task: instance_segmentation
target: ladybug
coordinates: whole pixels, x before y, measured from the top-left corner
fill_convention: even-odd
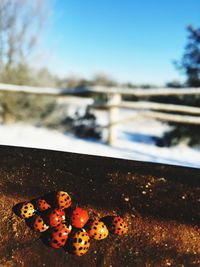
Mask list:
[[[38,215],[35,220],[33,226],[34,230],[38,232],[42,232],[46,231],[49,227],[50,226],[46,225],[42,217],[40,216],[42,215]]]
[[[128,230],[128,228],[126,222],[119,216],[114,216],[111,222],[111,229],[112,233],[113,233],[120,236],[126,234]]]
[[[37,206],[40,211],[44,211],[52,207],[47,203],[45,199],[40,198],[40,199],[37,200]]]
[[[70,248],[70,252],[75,255],[80,256],[84,255],[89,250],[90,244],[90,238],[87,232],[82,230],[81,230],[77,232],[72,236],[70,238],[70,244],[69,242]]]
[[[61,223],[65,221],[65,213],[62,209],[56,208],[52,210],[49,216],[49,224],[51,227],[55,227],[59,225]]]
[[[79,207],[78,207],[74,209],[70,217],[71,222],[72,226],[76,227],[77,228],[81,228],[86,224],[89,219],[89,216],[87,211]]]
[[[51,236],[50,245],[55,248],[59,248],[64,246],[72,229],[72,226],[70,225],[68,226],[62,223],[57,226],[58,227],[52,228]]]
[[[90,223],[88,232],[89,236],[93,237],[94,239],[99,240],[106,238],[108,235],[108,230],[105,224],[102,222],[98,220],[94,220],[94,221]]]
[[[33,216],[34,215],[36,211],[33,204],[30,202],[25,202],[22,206],[20,210],[20,213],[21,217],[25,219],[25,218],[29,218]]]
[[[56,198],[57,200],[57,204],[60,209],[65,209],[71,206],[72,202],[70,195],[66,192],[62,191],[58,191]]]

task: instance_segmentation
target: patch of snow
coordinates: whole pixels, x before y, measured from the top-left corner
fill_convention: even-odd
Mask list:
[[[193,149],[185,145],[179,145],[175,147],[167,148],[169,147],[158,147],[153,144],[150,136],[161,136],[164,130],[166,130],[166,125],[156,121],[150,120],[142,120],[140,119],[130,123],[125,126],[119,128],[118,139],[115,146],[109,146],[102,142],[97,142],[89,140],[77,138],[70,134],[64,134],[55,130],[51,130],[44,128],[39,128],[34,126],[30,126],[22,124],[4,125],[0,125],[0,144],[5,145],[9,145],[47,149],[72,152],[95,155],[108,156],[112,157],[137,160],[172,164],[186,166],[196,167],[200,168],[200,150]]]

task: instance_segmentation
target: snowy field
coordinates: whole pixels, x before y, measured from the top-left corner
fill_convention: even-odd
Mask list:
[[[152,137],[160,137],[167,128],[166,124],[153,120],[137,118],[135,120],[124,125],[118,127],[118,139],[115,145],[113,147],[106,145],[104,141],[98,142],[77,138],[70,134],[64,134],[55,130],[51,130],[23,124],[0,125],[0,144],[5,145],[11,145],[18,146],[39,148],[55,150],[81,153],[95,155],[107,156],[119,158],[138,160],[152,162],[166,163],[170,164],[195,167],[200,168],[200,149],[193,149],[183,144],[170,148],[164,148],[155,146]],[[101,122],[103,125],[106,121],[104,116],[99,118],[104,118]],[[106,137],[106,131],[105,133],[105,139]],[[123,118],[123,113],[121,115]]]

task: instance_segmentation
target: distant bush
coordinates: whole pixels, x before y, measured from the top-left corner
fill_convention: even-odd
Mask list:
[[[184,143],[189,145],[192,146],[199,146],[200,144],[200,137],[199,139],[200,133],[200,125],[183,124],[177,123],[173,123],[169,122],[168,125],[172,126],[171,130],[165,133],[161,141],[158,142],[158,144],[162,144],[162,146],[171,146],[176,145],[180,143]],[[196,96],[192,95],[194,96],[185,96],[173,97],[165,99],[166,100],[160,98],[160,102],[171,103],[182,105],[194,106],[195,107],[200,107],[200,96]]]
[[[182,125],[172,124],[172,123],[169,125],[174,126],[171,130],[165,133],[163,137],[156,140],[156,144],[159,146],[163,147],[164,146],[173,146],[177,145],[181,143],[191,146],[199,146],[200,144],[200,137],[199,139],[200,133],[200,125]]]
[[[171,81],[166,83],[166,87],[173,88],[183,88],[184,87],[183,83],[179,82],[181,81],[173,80],[175,81]]]
[[[2,122],[5,123],[17,122],[21,121],[25,122],[38,123],[39,121],[43,121],[50,113],[52,113],[55,108],[55,98],[50,96],[33,95],[29,94],[21,93],[10,93],[0,92],[0,103],[2,118]]]
[[[97,123],[96,116],[90,112],[86,107],[85,111],[81,114],[78,110],[73,116],[66,116],[64,111],[64,107],[59,107],[57,104],[54,96],[48,96],[34,95],[22,93],[6,93],[0,92],[0,122],[5,124],[17,122],[23,122],[32,124],[43,127],[51,128],[66,132],[70,132],[81,138],[86,138],[101,139],[101,131],[99,126]]]
[[[62,121],[62,125],[64,126],[66,131],[69,131],[76,135],[78,137],[82,138],[101,139],[102,135],[102,132],[100,127],[97,122],[96,117],[95,115],[91,113],[89,109],[85,109],[87,110],[83,113],[85,114],[79,114],[78,111],[72,119],[72,117],[68,117],[66,118]]]

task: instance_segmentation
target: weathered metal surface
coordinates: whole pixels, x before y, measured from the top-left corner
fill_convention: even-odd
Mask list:
[[[200,180],[200,170],[196,169],[171,166],[159,164],[153,164],[140,162],[51,151],[1,146],[0,151],[0,266],[28,266],[48,266],[61,267],[68,266],[72,267],[85,266],[96,267],[107,266],[200,266]],[[23,220],[16,216],[12,211],[12,207],[19,202],[40,196],[54,190],[66,190],[71,194],[74,202],[85,208],[95,211],[101,216],[116,213],[123,215],[129,226],[129,234],[125,237],[117,237],[111,236],[104,240],[92,242],[89,253],[81,257],[66,254],[63,249],[54,250],[44,245],[37,234],[30,230]]]

